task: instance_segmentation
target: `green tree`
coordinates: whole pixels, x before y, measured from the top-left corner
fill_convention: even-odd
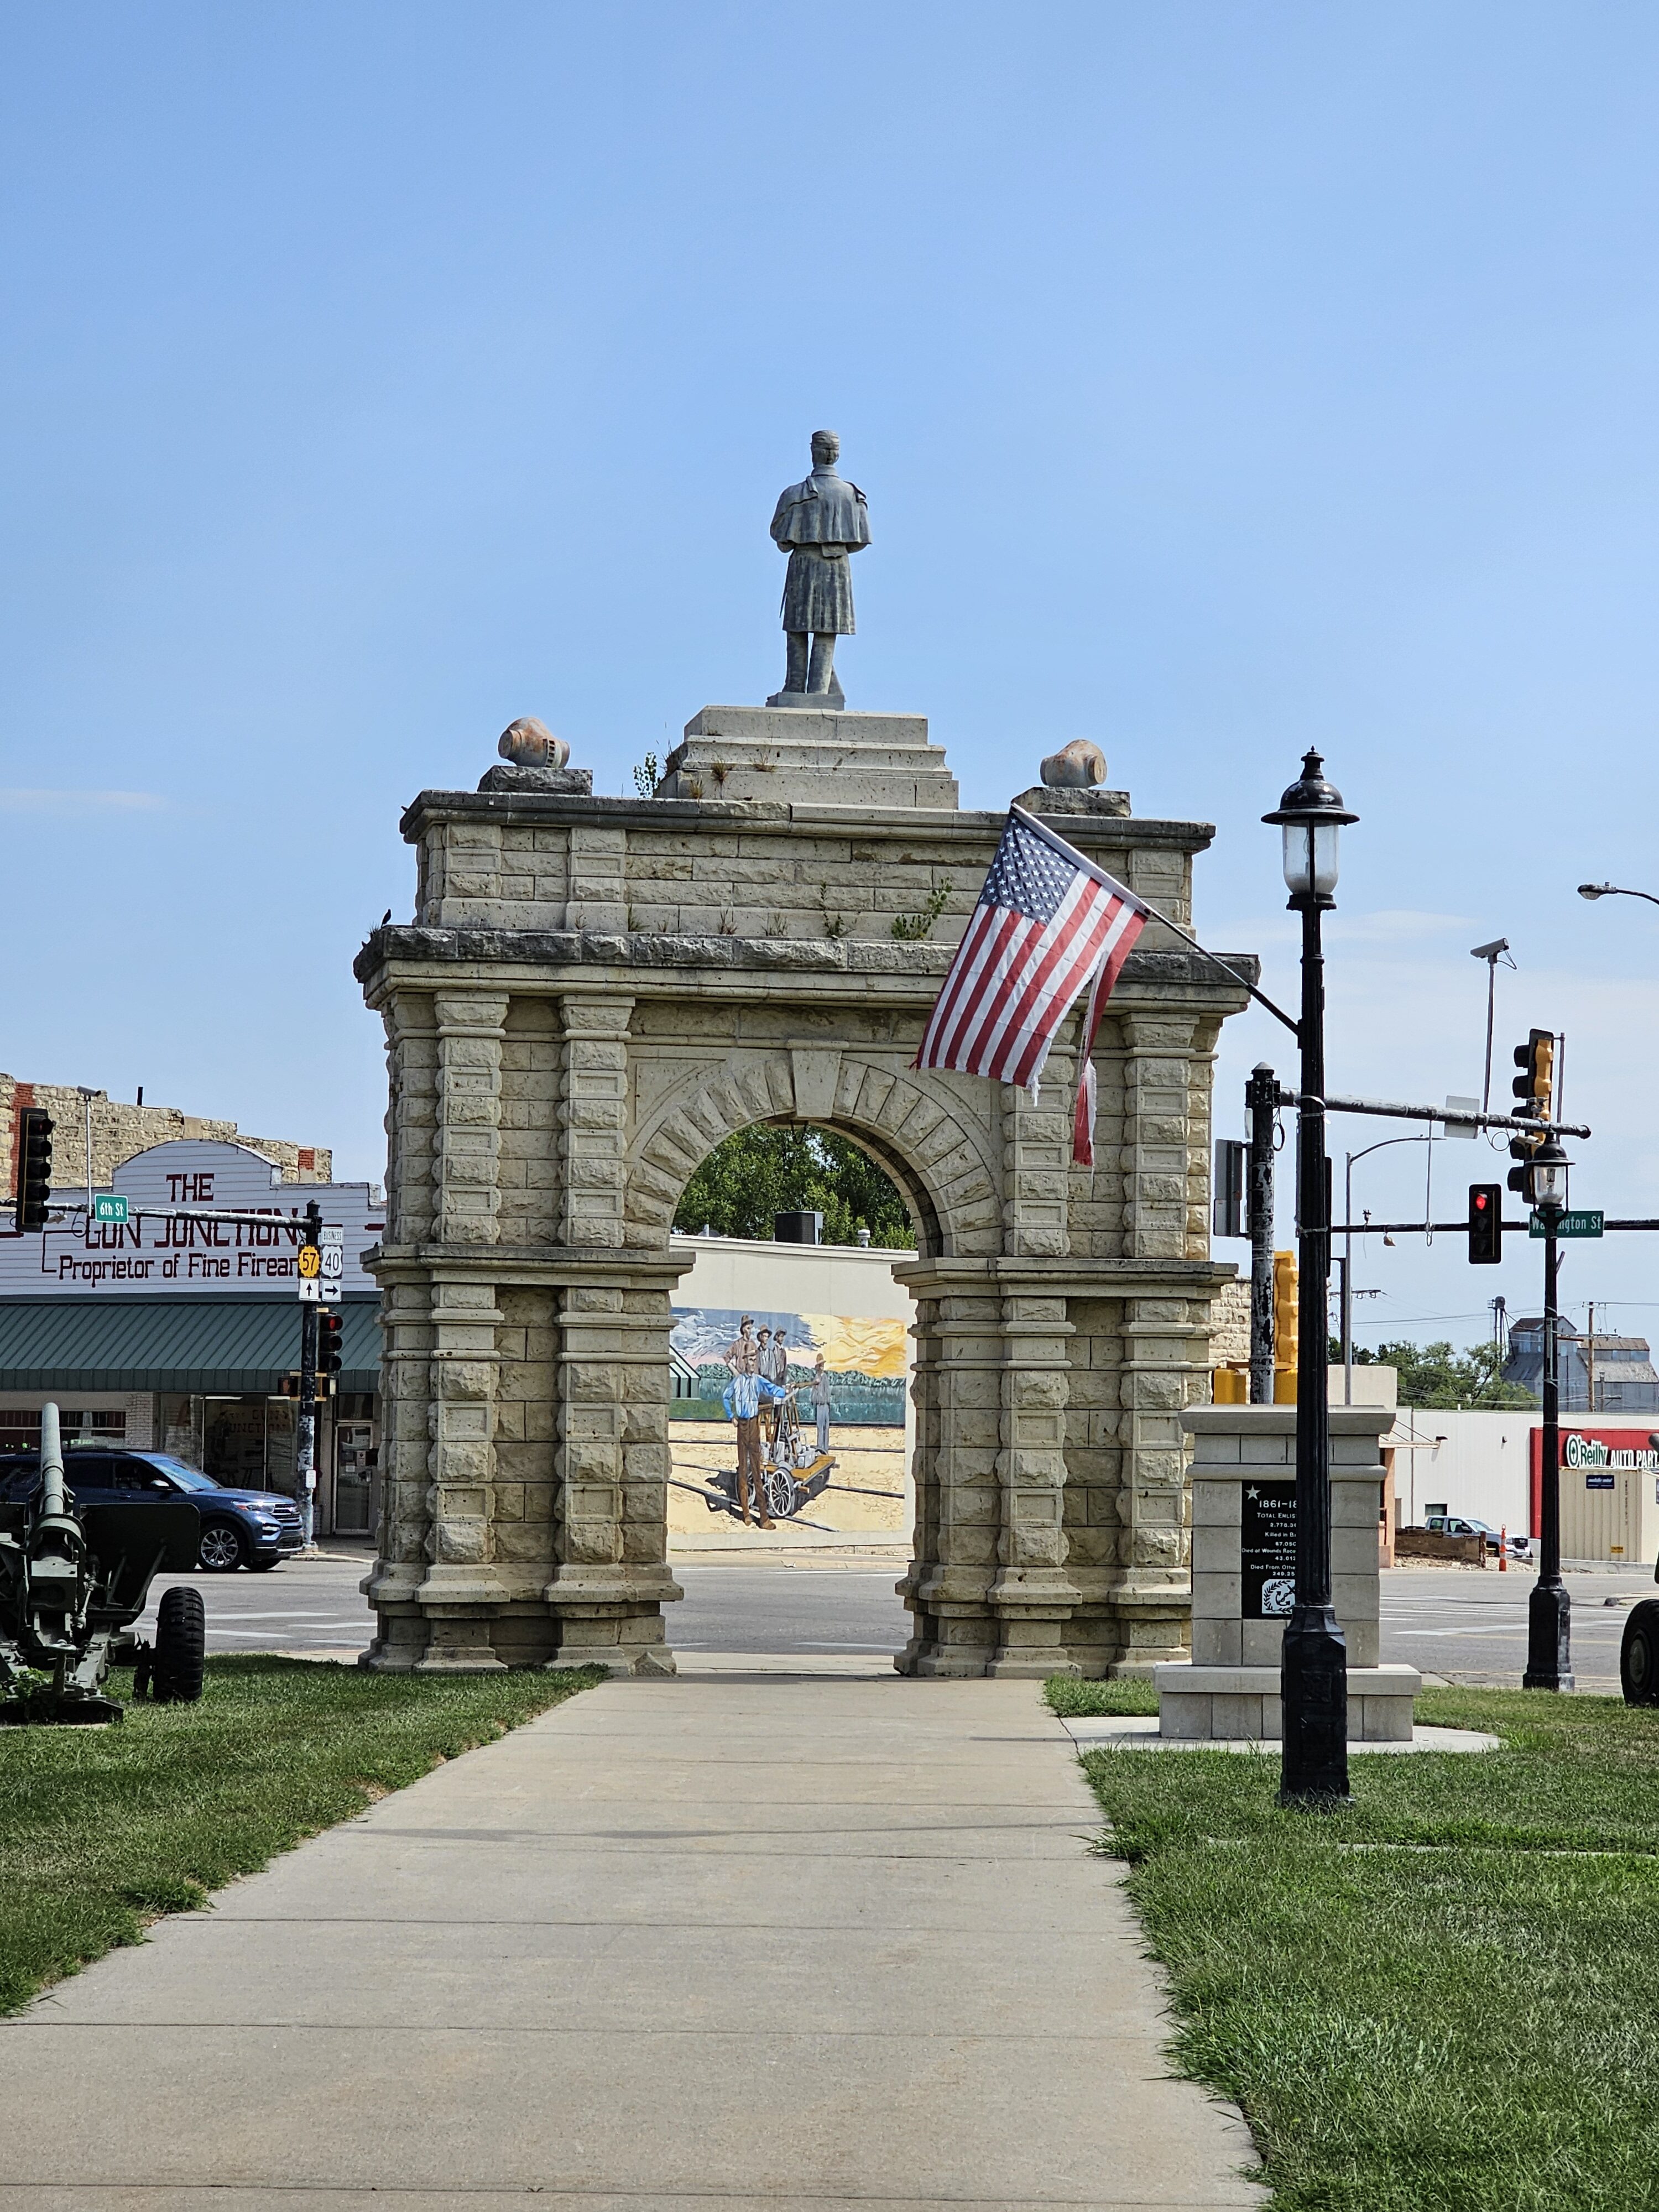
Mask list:
[[[822,1211],[826,1243],[854,1245],[858,1228],[868,1228],[872,1246],[914,1250],[916,1240],[905,1202],[893,1182],[864,1152],[833,1133],[817,1127],[756,1125],[734,1133],[708,1156],[687,1182],[675,1214],[675,1230],[695,1235],[708,1226],[723,1236],[770,1239],[775,1212]]]
[[[1389,1365],[1397,1370],[1399,1403],[1407,1407],[1450,1409],[1522,1409],[1537,1402],[1525,1388],[1499,1380],[1504,1355],[1499,1345],[1491,1341],[1455,1354],[1449,1340],[1422,1346],[1402,1340],[1354,1351],[1355,1364]],[[1331,1362],[1339,1364],[1341,1357],[1340,1340],[1331,1340]]]

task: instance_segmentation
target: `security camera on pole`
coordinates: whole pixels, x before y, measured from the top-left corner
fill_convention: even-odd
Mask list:
[[[1325,1136],[1324,1005],[1321,917],[1334,906],[1339,829],[1358,819],[1323,777],[1322,757],[1310,750],[1300,777],[1264,822],[1283,827],[1283,869],[1292,909],[1303,921],[1297,1170],[1298,1291],[1304,1320],[1298,1342],[1296,1449],[1296,1567],[1294,1609],[1284,1633],[1281,1678],[1283,1733],[1282,1804],[1325,1808],[1348,1799],[1346,1639],[1333,1608],[1327,1316],[1330,1261],[1328,1174]]]

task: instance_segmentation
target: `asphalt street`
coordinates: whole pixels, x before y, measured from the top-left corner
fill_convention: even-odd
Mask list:
[[[1518,1687],[1526,1660],[1528,1597],[1536,1578],[1533,1571],[1431,1568],[1389,1571],[1381,1580],[1382,1658],[1413,1664],[1428,1677],[1449,1683]],[[1576,1685],[1580,1690],[1618,1693],[1620,1642],[1632,1602],[1659,1595],[1651,1571],[1634,1570],[1569,1574],[1565,1578],[1572,1605],[1571,1638]]]
[[[672,1612],[670,1638],[680,1650],[878,1656],[900,1650],[908,1635],[907,1616],[894,1590],[900,1564],[699,1565],[676,1560],[673,1569],[687,1595]],[[1385,1572],[1382,1587],[1382,1657],[1413,1663],[1434,1680],[1517,1686],[1525,1661],[1528,1571],[1461,1571],[1437,1567]],[[190,1576],[205,1599],[210,1651],[276,1650],[352,1656],[369,1641],[370,1620],[358,1587],[370,1564],[368,1552],[340,1548],[317,1560],[289,1561],[267,1575]],[[1659,1594],[1650,1573],[1633,1570],[1571,1575],[1575,1674],[1581,1689],[1617,1691],[1620,1638],[1631,1602]]]

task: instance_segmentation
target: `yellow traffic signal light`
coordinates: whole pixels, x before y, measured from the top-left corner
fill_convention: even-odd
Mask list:
[[[1514,1063],[1522,1073],[1515,1078],[1512,1086],[1518,1116],[1548,1121],[1552,1118],[1555,1037],[1552,1032],[1532,1029],[1527,1044],[1514,1048]]]
[[[1278,1251],[1273,1255],[1274,1402],[1285,1405],[1296,1403],[1298,1356],[1298,1276],[1296,1255],[1291,1251]]]

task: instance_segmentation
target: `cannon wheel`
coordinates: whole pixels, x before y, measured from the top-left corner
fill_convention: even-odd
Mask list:
[[[166,1590],[160,1601],[155,1649],[150,1666],[151,1686],[155,1702],[195,1702],[202,1696],[204,1677],[205,1614],[201,1591],[185,1585]]]
[[[785,1469],[769,1467],[765,1474],[765,1491],[769,1510],[775,1518],[788,1518],[794,1513],[800,1501],[793,1477]]]
[[[1631,1706],[1659,1705],[1659,1599],[1648,1599],[1634,1606],[1626,1623],[1620,1651],[1620,1677],[1625,1702]]]

